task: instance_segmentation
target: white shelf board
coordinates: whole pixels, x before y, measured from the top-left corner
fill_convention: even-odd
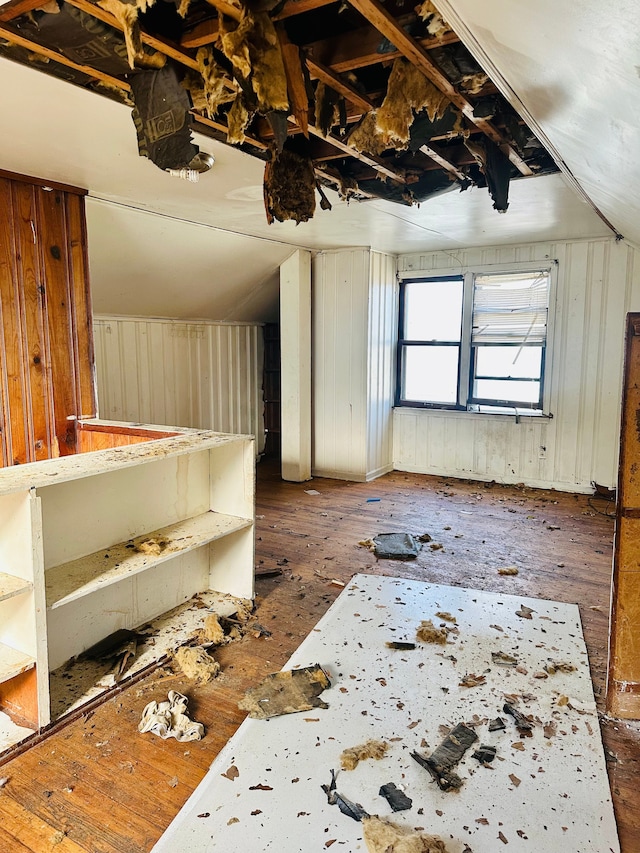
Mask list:
[[[35,665],[34,658],[24,653],[18,651],[4,644],[0,643],[0,683],[7,681],[16,676],[29,669]]]
[[[32,583],[24,579],[13,576],[0,571],[0,601],[2,601],[27,592],[32,589]]]
[[[137,444],[77,454],[4,468],[0,472],[0,495],[33,488],[37,489],[60,483],[97,475],[170,457],[253,440],[253,436],[242,436],[202,430],[192,430],[183,434],[165,438],[153,439]]]
[[[209,511],[200,515],[148,533],[72,561],[48,569],[45,574],[47,609],[54,609],[143,571],[180,554],[186,553],[229,534],[252,526],[253,520]],[[163,540],[167,543],[159,554],[149,554],[135,549],[140,543],[153,538]]]

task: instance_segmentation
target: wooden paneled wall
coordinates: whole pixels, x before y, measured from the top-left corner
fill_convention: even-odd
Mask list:
[[[0,174],[0,361],[1,441],[2,465],[20,464],[72,453],[76,450],[75,417],[96,415],[96,403],[83,193]]]

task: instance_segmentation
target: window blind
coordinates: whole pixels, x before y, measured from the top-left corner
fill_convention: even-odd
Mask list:
[[[474,280],[472,338],[472,344],[529,343],[544,344],[546,336],[550,276],[547,270],[515,274],[475,275]]]

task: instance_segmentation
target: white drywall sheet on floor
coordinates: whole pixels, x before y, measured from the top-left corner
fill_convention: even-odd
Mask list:
[[[266,720],[246,720],[213,763],[207,775],[156,846],[153,853],[224,851],[303,853],[335,846],[334,850],[366,851],[361,825],[330,804],[320,785],[330,783],[330,770],[339,768],[341,750],[373,738],[386,740],[391,746],[383,760],[361,762],[355,770],[338,773],[337,791],[370,812],[442,837],[451,853],[493,853],[507,843],[510,853],[548,850],[569,853],[618,853],[619,847],[584,641],[577,606],[399,579],[357,575],[288,662],[286,669],[320,663],[332,676],[332,687],[321,695],[330,707]],[[475,726],[479,743],[497,746],[497,756],[489,768],[479,764],[468,752],[456,770],[465,782],[459,793],[441,792],[429,774],[409,756],[412,750],[429,755],[443,739],[442,725],[451,727],[462,721]],[[446,645],[420,644],[413,651],[387,649],[386,641],[412,641],[422,619],[441,623],[435,613],[447,611],[456,618],[459,633],[451,632]],[[513,720],[503,712],[505,696],[519,695],[519,709],[534,720],[533,737],[520,737]],[[412,809],[394,814],[377,791],[392,781],[414,800]],[[577,671],[535,678],[551,660],[572,662]],[[492,663],[492,651],[516,657],[521,671]],[[470,688],[459,686],[462,676],[472,673],[486,676],[485,684]],[[489,733],[488,721],[499,716],[505,720],[506,730]],[[523,604],[532,609],[530,620],[516,614]],[[234,779],[223,775],[233,764],[240,774]]]

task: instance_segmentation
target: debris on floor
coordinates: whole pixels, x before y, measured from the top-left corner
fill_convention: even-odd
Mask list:
[[[328,785],[324,784],[320,785],[327,796],[327,800],[330,805],[338,805],[341,812],[356,821],[362,821],[362,819],[369,816],[360,803],[354,803],[339,793],[336,789],[336,774],[334,770],[331,770],[331,783]]]
[[[175,660],[186,677],[193,680],[197,684],[201,685],[206,684],[218,676],[220,669],[220,665],[203,647],[197,647],[183,646],[174,653]]]
[[[154,701],[147,704],[143,711],[141,720],[138,727],[140,733],[152,732],[163,739],[174,738],[180,742],[199,740],[204,736],[204,727],[201,723],[193,721],[187,716],[186,711],[188,701],[187,697],[175,691],[168,691],[168,701],[158,703]]]
[[[140,540],[133,545],[133,550],[137,552],[155,556],[159,556],[167,547],[169,543],[169,540],[162,537],[148,537],[148,538]]]
[[[430,756],[422,756],[414,750],[410,756],[431,773],[442,791],[459,790],[464,781],[452,770],[462,758],[467,750],[477,739],[477,735],[475,731],[464,723],[460,723],[446,736],[442,742]]]
[[[358,766],[359,762],[371,758],[377,760],[382,759],[389,748],[389,744],[384,741],[369,739],[365,743],[345,749],[340,755],[341,766],[343,770],[353,770]]]
[[[561,661],[555,661],[551,660],[548,664],[544,666],[544,670],[551,675],[558,673],[556,672],[567,673],[576,672],[577,667],[569,662]]]
[[[492,662],[498,666],[511,667],[516,667],[518,663],[518,659],[515,657],[501,651],[496,652],[491,652]]]
[[[223,628],[216,613],[210,613],[205,619],[202,631],[202,640],[206,642],[210,642],[216,645],[221,645],[225,639],[225,633]]]
[[[509,702],[504,702],[503,711],[513,717],[516,726],[521,737],[532,737],[533,733],[533,723]]]
[[[120,680],[126,671],[133,662],[136,657],[138,642],[146,640],[146,635],[127,629],[119,629],[83,652],[79,657],[80,660],[92,660],[111,664],[112,668],[110,672],[116,682]]]
[[[448,635],[447,628],[436,628],[431,620],[423,620],[418,628],[416,632],[416,636],[419,641],[426,643],[446,644]]]
[[[449,623],[457,624],[457,620],[455,616],[454,616],[448,612],[444,611],[439,611],[434,615],[438,618],[446,622],[451,622]]]
[[[447,848],[442,840],[434,836],[415,831],[409,828],[402,827],[390,821],[374,816],[362,817],[363,835],[369,853],[447,853]]]
[[[389,641],[385,644],[389,649],[402,650],[416,650],[416,644],[411,642],[395,641]]]
[[[520,609],[515,612],[516,616],[527,619],[532,619],[532,615],[535,611],[525,605],[521,605]]]
[[[380,796],[384,797],[387,801],[393,812],[411,809],[413,801],[401,790],[392,781],[380,787],[379,792]]]
[[[472,754],[473,758],[484,764],[491,763],[494,759],[496,755],[496,746],[481,744],[479,748]]]
[[[515,576],[519,574],[519,569],[515,566],[509,566],[507,567],[502,567],[498,568],[497,573],[504,576]]]
[[[506,727],[505,722],[502,718],[498,717],[490,721],[489,720],[488,730],[491,732],[505,730]]]
[[[474,673],[467,673],[460,679],[459,686],[470,688],[476,687],[482,685],[486,683],[486,676],[482,675],[477,675]]]
[[[271,717],[319,708],[328,708],[327,704],[320,698],[320,694],[331,685],[329,677],[319,664],[308,667],[273,673],[269,675],[254,687],[249,689],[238,705],[239,709],[248,711],[250,717],[257,719],[267,719]]]
[[[377,535],[373,538],[374,552],[379,559],[387,559],[408,560],[415,559],[418,555],[421,545],[419,538],[407,533],[383,533]]]

